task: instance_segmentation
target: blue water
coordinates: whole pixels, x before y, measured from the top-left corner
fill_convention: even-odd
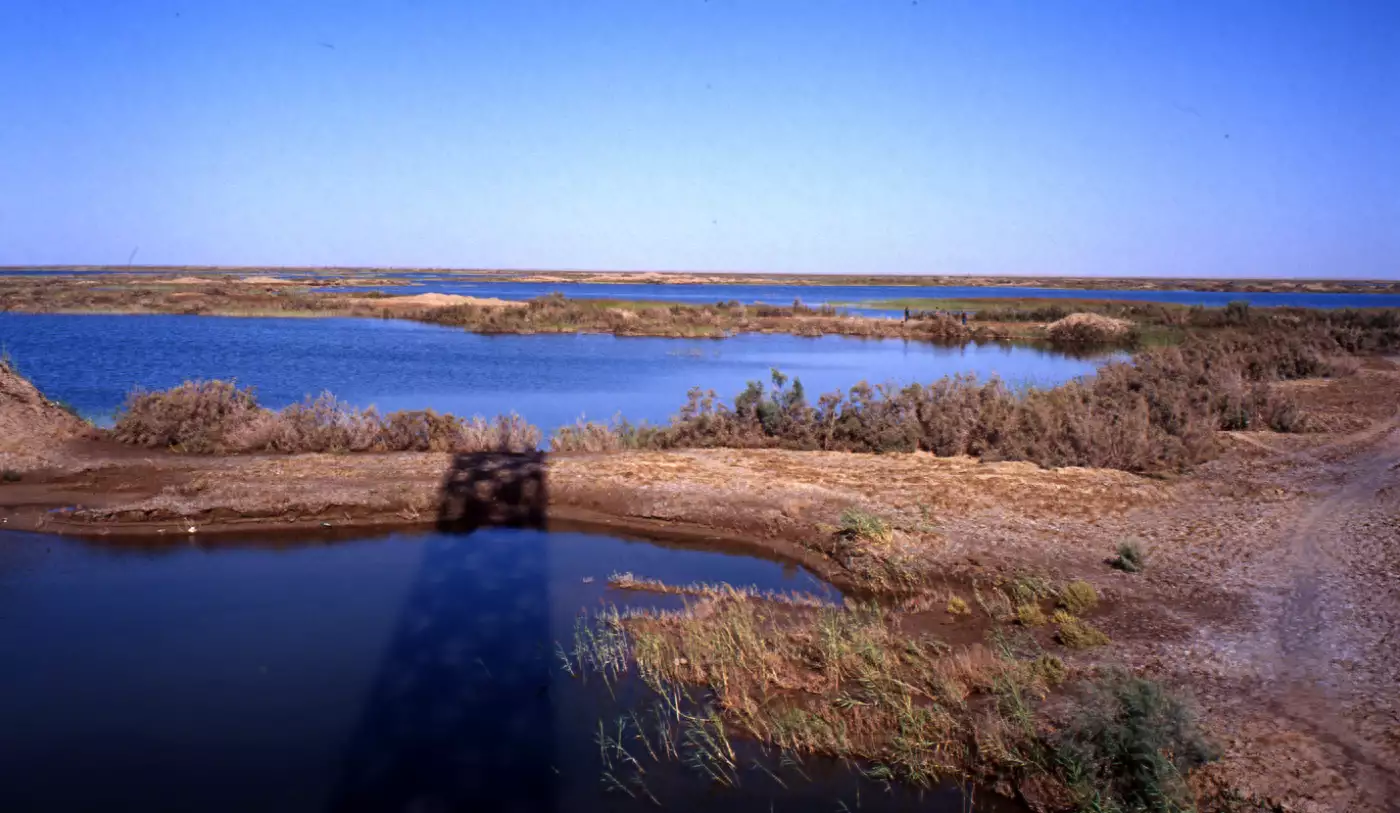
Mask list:
[[[1340,309],[1349,308],[1400,307],[1400,294],[1232,293],[1185,291],[1087,290],[1027,287],[899,286],[689,285],[549,283],[514,283],[447,275],[412,277],[413,285],[366,288],[323,289],[354,291],[379,290],[397,295],[436,292],[517,300],[528,299],[558,291],[572,298],[593,298],[708,303],[733,300],[748,303],[790,305],[796,298],[809,305],[856,303],[846,308],[853,313],[886,314],[891,311],[863,306],[858,303],[905,298],[1016,298],[1023,297],[1124,300],[1222,307],[1232,301],[1247,301],[1253,305]]]
[[[0,722],[0,811],[411,811],[502,810],[561,811],[652,810],[651,802],[604,791],[596,735],[600,719],[609,729],[627,708],[596,677],[586,682],[563,672],[555,645],[571,648],[578,613],[605,605],[680,606],[677,598],[613,590],[605,584],[610,572],[623,569],[671,581],[722,580],[770,589],[831,592],[799,567],[708,551],[675,549],[592,534],[497,529],[459,537],[435,533],[340,541],[210,543],[206,540],[140,546],[90,543],[57,537],[0,532]],[[805,780],[788,771],[786,791],[746,762],[738,790],[720,792],[678,761],[646,762],[648,787],[669,810],[790,811],[860,807],[851,771],[810,759]],[[863,810],[958,809],[957,793],[918,799],[865,785]]]
[[[276,408],[327,389],[352,404],[389,410],[430,408],[462,415],[516,412],[547,430],[585,416],[605,421],[620,412],[633,420],[665,421],[685,402],[687,389],[700,385],[730,399],[751,379],[767,380],[773,366],[802,379],[810,397],[861,381],[927,382],[956,373],[996,374],[1014,384],[1053,384],[1093,372],[1098,362],[1022,346],[972,345],[955,349],[902,340],[748,334],[721,340],[622,338],[606,335],[476,335],[457,329],[393,320],[361,319],[236,318],[184,316],[32,315],[0,313],[0,343],[48,397],[68,402],[89,418],[108,420],[132,387],[169,388],[187,379],[233,378],[256,387],[261,403]]]

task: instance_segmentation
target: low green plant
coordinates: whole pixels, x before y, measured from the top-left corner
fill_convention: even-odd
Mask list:
[[[1073,615],[1081,615],[1095,608],[1098,602],[1098,595],[1093,586],[1083,580],[1077,580],[1069,583],[1061,590],[1058,599],[1060,606]]]
[[[849,540],[862,540],[884,544],[892,540],[892,531],[888,523],[880,517],[857,507],[850,507],[842,513],[837,534]]]
[[[1139,545],[1133,541],[1127,541],[1119,545],[1116,557],[1110,562],[1113,567],[1128,573],[1138,573],[1146,568],[1146,555]]]
[[[1063,662],[1057,655],[1045,654],[1038,657],[1031,665],[1032,672],[1042,678],[1050,686],[1056,686],[1064,681],[1067,671]]]
[[[1156,682],[1119,670],[1110,670],[1094,682],[1080,687],[1076,712],[1052,742],[1058,772],[1074,794],[1081,809],[1089,809],[1170,813],[1194,809],[1190,792],[1183,778],[1190,770],[1218,757],[1218,751],[1200,730],[1191,707]]]
[[[945,610],[950,614],[955,616],[968,615],[971,611],[966,601],[960,597],[956,596],[950,596]]]
[[[23,477],[19,471],[10,469],[4,469],[0,474],[0,482],[4,482],[8,483],[19,482]]]
[[[1051,622],[1058,625],[1070,623],[1076,623],[1079,619],[1071,613],[1063,609],[1056,609],[1050,618]]]

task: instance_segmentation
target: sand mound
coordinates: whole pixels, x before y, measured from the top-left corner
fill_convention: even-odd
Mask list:
[[[22,470],[51,464],[60,445],[65,441],[82,435],[88,428],[87,424],[44,397],[33,384],[4,362],[0,362],[0,467]]]
[[[463,305],[471,305],[487,307],[523,307],[527,303],[493,298],[482,298],[451,294],[433,293],[420,294],[371,299],[366,298],[353,300],[358,304],[368,305],[387,310],[401,310],[445,307]]]
[[[205,278],[185,276],[176,278],[160,280],[155,281],[162,284],[177,285],[200,285],[215,284],[217,280]]]
[[[266,276],[253,276],[235,280],[238,282],[248,284],[271,285],[294,285],[299,283],[294,281],[276,277]]]
[[[1108,342],[1123,339],[1133,330],[1133,322],[1092,313],[1074,313],[1047,326],[1047,333],[1052,340],[1071,342]]]

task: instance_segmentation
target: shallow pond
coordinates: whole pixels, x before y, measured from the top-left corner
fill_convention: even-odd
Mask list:
[[[771,367],[801,379],[812,401],[821,393],[867,381],[930,382],[950,374],[998,375],[1010,383],[1051,385],[1093,372],[1098,362],[1025,346],[979,345],[952,348],[902,340],[750,334],[721,340],[613,337],[609,335],[477,335],[456,329],[396,320],[208,317],[184,316],[31,315],[0,313],[0,342],[20,367],[49,397],[69,403],[88,418],[107,420],[132,387],[167,388],[191,378],[231,378],[256,386],[262,404],[275,408],[327,389],[356,406],[376,405],[382,410],[431,408],[460,415],[517,412],[546,430],[584,416],[605,421],[620,412],[632,420],[666,421],[685,402],[687,389],[699,385],[729,400],[751,379],[768,380]]]
[[[183,540],[162,545],[104,544],[0,531],[0,712],[0,810],[48,811],[515,810],[583,811],[656,809],[640,790],[606,792],[597,737],[600,721],[611,730],[625,708],[597,678],[584,682],[563,672],[555,646],[569,647],[579,612],[608,603],[678,607],[678,598],[612,590],[605,582],[614,569],[677,582],[704,580],[837,595],[802,569],[731,553],[677,548],[584,533],[495,529],[462,536],[426,533],[343,540]],[[965,810],[959,790],[888,792],[836,763],[807,758],[800,769],[784,768],[751,744],[740,748],[767,762],[788,787],[746,762],[738,788],[719,789],[677,760],[647,761],[646,788],[669,810]]]

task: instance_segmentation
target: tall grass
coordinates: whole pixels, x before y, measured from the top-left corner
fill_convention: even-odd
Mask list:
[[[380,413],[372,407],[360,410],[327,393],[275,411],[260,407],[252,387],[239,388],[235,381],[190,381],[165,391],[136,390],[129,394],[110,434],[115,440],[139,446],[168,448],[192,454],[259,452],[280,453],[398,451],[524,451],[538,448],[541,432],[513,413],[490,420],[479,416],[462,418],[429,410]]]

